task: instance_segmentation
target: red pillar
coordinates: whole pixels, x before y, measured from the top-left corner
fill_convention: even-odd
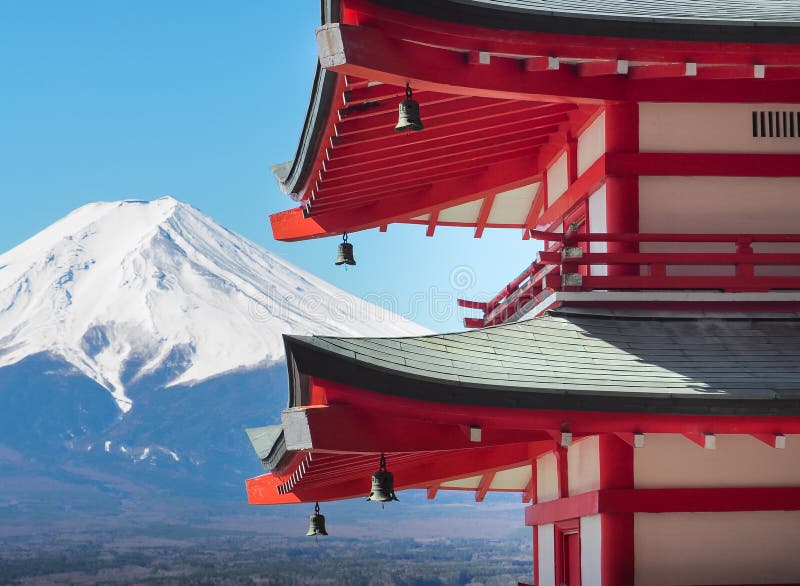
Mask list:
[[[637,233],[639,228],[639,199],[638,176],[609,176],[606,180],[606,212],[607,232],[612,233]],[[626,103],[608,105],[605,110],[606,124],[605,130],[606,142],[606,152],[639,152],[639,130],[638,103]],[[634,265],[626,266],[618,266],[610,265],[608,269],[608,275],[623,275],[638,274],[638,267]],[[637,252],[639,247],[634,243],[612,243],[608,243],[608,252]]]
[[[634,513],[610,514],[601,514],[601,582],[603,586],[634,586]],[[600,489],[626,489],[634,487],[633,461],[633,447],[614,435],[606,434],[599,436],[600,475]]]

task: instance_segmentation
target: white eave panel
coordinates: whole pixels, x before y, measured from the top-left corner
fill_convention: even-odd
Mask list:
[[[522,491],[526,488],[532,477],[532,469],[531,465],[526,465],[521,467],[500,471],[496,473],[488,490],[517,490]]]
[[[523,224],[527,218],[537,192],[539,188],[539,182],[508,191],[497,194],[487,221],[488,224]]]
[[[454,480],[441,483],[441,487],[446,488],[465,489],[469,489],[473,490],[477,489],[482,478],[482,475],[476,476]]]
[[[449,208],[444,209],[440,211],[438,220],[441,222],[450,222],[472,224],[476,224],[480,210],[483,203],[483,199],[474,201]]]

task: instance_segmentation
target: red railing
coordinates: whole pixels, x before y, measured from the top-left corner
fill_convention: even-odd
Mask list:
[[[730,292],[763,292],[775,290],[800,290],[800,253],[756,252],[752,244],[800,243],[800,234],[622,234],[578,233],[578,226],[573,226],[563,234],[530,230],[533,238],[550,241],[562,240],[538,255],[537,260],[487,303],[458,300],[458,306],[482,310],[484,318],[465,318],[466,327],[480,327],[502,323],[533,302],[542,301],[553,291],[584,291],[711,290]],[[729,252],[638,252],[639,243],[657,243],[669,244],[714,243],[733,243],[736,249]],[[668,268],[681,266],[710,266],[727,268],[726,275],[685,274]],[[591,242],[628,243],[633,251],[588,252],[585,245]],[[793,266],[799,267],[791,275],[756,275],[756,266]],[[605,274],[592,274],[592,266],[606,266]]]

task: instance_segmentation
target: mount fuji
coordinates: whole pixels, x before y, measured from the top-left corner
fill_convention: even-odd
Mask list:
[[[401,336],[428,333],[424,328],[334,287],[221,226],[192,207],[167,197],[153,201],[102,202],[83,206],[16,247],[0,255],[0,467],[5,470],[0,496],[0,509],[29,509],[54,490],[75,495],[90,508],[103,501],[119,505],[123,495],[179,490],[242,496],[243,479],[262,472],[242,429],[273,422],[285,404],[286,380],[282,333],[358,336]]]

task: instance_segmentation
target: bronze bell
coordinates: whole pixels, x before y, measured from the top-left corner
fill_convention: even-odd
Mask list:
[[[338,255],[335,262],[336,266],[344,264],[352,266],[356,265],[353,255],[353,245],[347,242],[348,238],[347,233],[343,233],[343,242],[339,244],[338,251]]]
[[[400,500],[396,496],[394,490],[393,474],[386,470],[385,456],[382,453],[380,463],[380,469],[373,474],[371,479],[372,485],[370,493],[366,500],[380,502],[396,501]]]
[[[325,527],[325,516],[319,513],[320,508],[318,503],[315,504],[315,513],[309,516],[309,527],[306,536],[313,536],[315,537],[320,535],[327,536],[328,534]]]
[[[409,130],[420,131],[424,129],[420,116],[420,110],[419,103],[412,99],[412,93],[409,83],[406,86],[406,99],[400,102],[399,107],[399,113],[398,122],[395,128],[396,131],[402,131]]]

